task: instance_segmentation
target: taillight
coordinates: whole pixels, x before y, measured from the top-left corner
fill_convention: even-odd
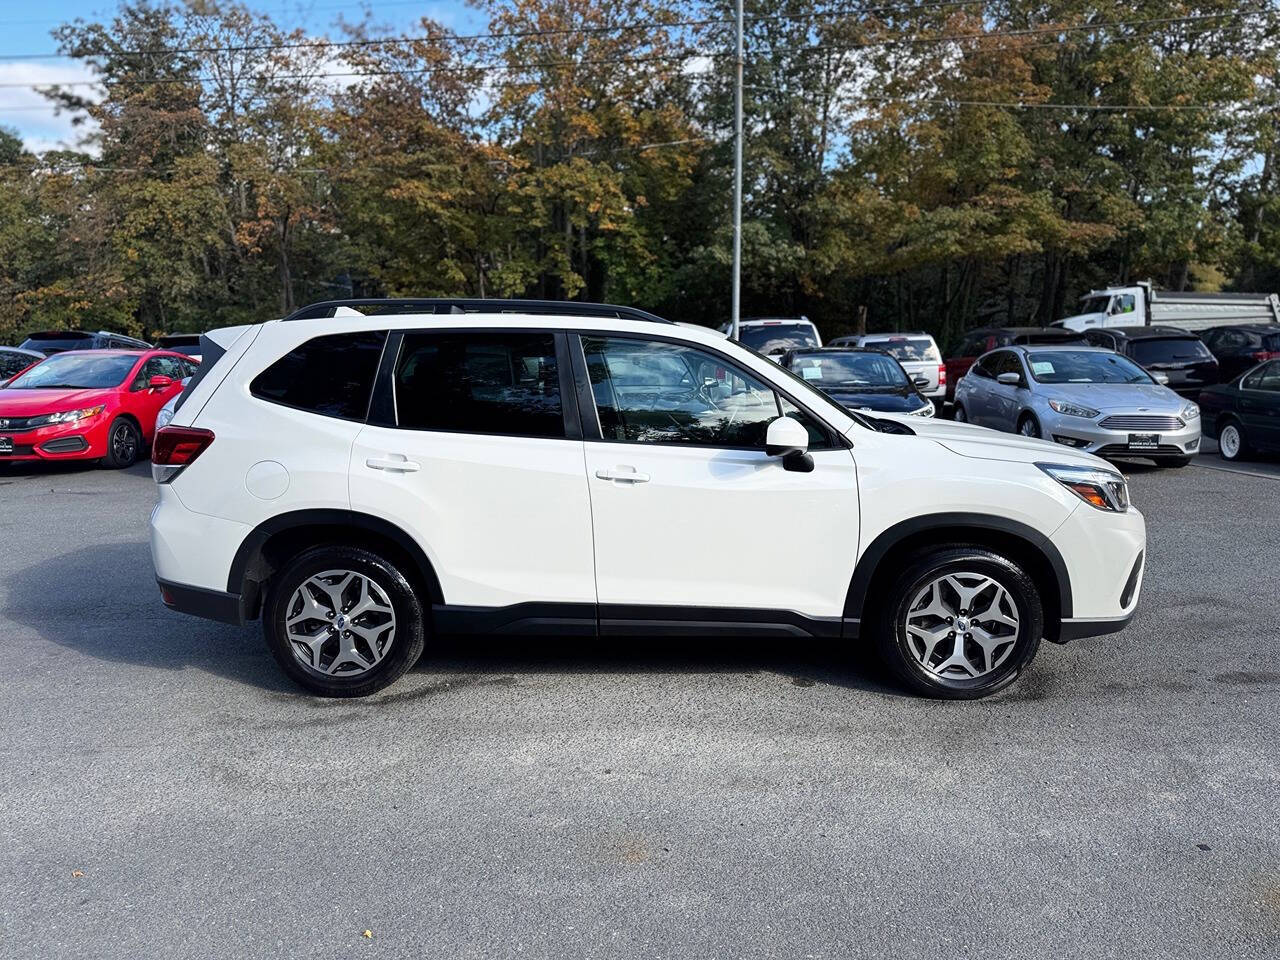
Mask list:
[[[1265,362],[1273,359],[1280,358],[1280,351],[1275,351],[1262,350],[1251,353],[1251,357],[1259,362]]]
[[[946,376],[946,367],[942,364],[938,364],[938,383],[940,386],[945,385],[947,381]]]
[[[152,449],[152,471],[154,480],[161,484],[171,482],[183,469],[197,458],[216,438],[211,430],[180,426],[166,426],[156,432]]]

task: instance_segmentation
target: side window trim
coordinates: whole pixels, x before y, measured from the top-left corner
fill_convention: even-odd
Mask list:
[[[711,347],[676,338],[654,334],[625,331],[575,329],[569,334],[577,401],[584,440],[620,444],[633,444],[637,441],[617,440],[603,437],[586,363],[582,337],[597,337],[668,343],[703,352],[716,358],[730,368],[744,372],[749,377],[762,381],[774,394],[776,404],[779,397],[784,398],[805,414],[827,434],[828,449],[848,449],[851,445],[848,440],[807,405],[771,380],[757,373],[748,371],[736,360]],[[674,441],[647,442],[651,446],[699,447],[705,449],[756,450],[756,447],[725,447]]]

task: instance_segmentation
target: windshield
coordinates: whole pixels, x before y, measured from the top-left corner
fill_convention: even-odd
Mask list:
[[[1027,355],[1032,374],[1037,382],[1050,384],[1087,383],[1153,383],[1151,376],[1128,359],[1117,354],[1099,351],[1033,351]]]
[[[791,369],[804,380],[821,388],[844,387],[866,389],[904,389],[910,387],[910,382],[899,364],[890,357],[875,353],[832,353],[828,354],[801,354],[792,360]]]
[[[896,337],[880,340],[866,340],[863,345],[872,349],[884,351],[900,361],[907,362],[928,362],[941,363],[941,358],[939,352],[932,339],[927,337],[921,338]]]
[[[755,326],[741,326],[740,331],[739,342],[763,354],[778,353],[789,349],[820,346],[812,325],[807,323],[772,323],[767,325]]]
[[[117,354],[104,354],[94,351],[79,351],[60,354],[43,361],[9,384],[8,389],[61,388],[97,389],[118,387],[123,383],[137,361],[137,356]]]
[[[1134,340],[1131,347],[1133,359],[1145,366],[1164,363],[1177,363],[1189,361],[1206,361],[1212,359],[1212,355],[1201,341],[1193,336],[1183,338],[1155,338]]]
[[[1111,295],[1084,298],[1082,302],[1081,307],[1081,314],[1099,313],[1106,313],[1111,301]]]

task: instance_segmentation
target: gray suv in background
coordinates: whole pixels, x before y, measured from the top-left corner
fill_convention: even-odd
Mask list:
[[[983,354],[956,386],[954,419],[1051,441],[1103,457],[1137,456],[1174,466],[1185,466],[1199,450],[1201,427],[1199,407],[1161,384],[1136,363],[1112,351],[1092,347],[1012,346]]]

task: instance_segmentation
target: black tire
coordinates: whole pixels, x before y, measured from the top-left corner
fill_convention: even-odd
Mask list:
[[[1029,412],[1018,419],[1017,427],[1017,431],[1020,435],[1032,438],[1042,438],[1042,430],[1037,418]]]
[[[416,663],[424,649],[426,628],[423,604],[404,574],[394,563],[367,548],[327,545],[306,549],[284,565],[271,580],[262,613],[265,640],[280,667],[294,681],[312,693],[328,697],[361,697],[371,695],[396,681]],[[395,621],[390,636],[378,639],[381,659],[364,669],[364,660],[372,660],[367,643],[358,638],[352,642],[363,645],[360,661],[346,656],[345,663],[362,669],[351,675],[323,673],[303,663],[295,653],[295,645],[286,634],[286,620],[297,591],[313,577],[334,570],[354,573],[367,578],[389,603]],[[313,635],[331,634],[324,642],[331,666],[338,659],[341,642],[337,627],[326,628],[317,616]]]
[[[1157,461],[1157,465],[1163,465],[1175,468],[1184,468],[1191,464],[1193,457],[1176,457]]]
[[[1234,462],[1248,459],[1252,452],[1245,433],[1242,423],[1234,417],[1229,417],[1221,423],[1218,429],[1218,442],[1220,455],[1225,461]],[[1224,436],[1229,430],[1234,431],[1238,441],[1234,444],[1230,442],[1224,443]]]
[[[962,404],[956,403],[953,409],[952,418],[954,422],[967,423],[967,414]]]
[[[143,441],[141,433],[136,424],[130,418],[121,416],[112,421],[107,434],[107,452],[100,462],[106,467],[114,469],[126,468],[136,463],[141,452]]]
[[[929,549],[909,560],[904,568],[893,576],[871,618],[877,650],[889,669],[902,683],[917,693],[941,699],[978,699],[1009,686],[1034,659],[1043,633],[1044,617],[1039,591],[1031,577],[1016,563],[986,548],[966,545],[948,545]],[[917,595],[933,581],[948,574],[988,576],[1004,589],[1017,610],[1017,627],[1009,632],[1010,643],[991,650],[998,663],[995,668],[976,677],[965,677],[954,668],[943,668],[948,651],[955,652],[954,634],[943,637],[928,669],[922,661],[923,642],[907,633],[907,616]],[[981,647],[971,642],[963,646],[963,656],[981,656]],[[988,602],[994,594],[983,591],[977,595]],[[990,620],[984,625],[995,630]],[[960,581],[975,584],[976,580]]]

